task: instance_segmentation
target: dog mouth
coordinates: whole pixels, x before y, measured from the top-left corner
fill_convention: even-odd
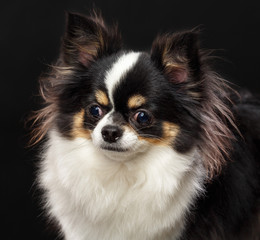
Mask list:
[[[127,152],[128,150],[129,149],[119,147],[111,146],[102,145],[101,148],[101,149],[113,152]]]

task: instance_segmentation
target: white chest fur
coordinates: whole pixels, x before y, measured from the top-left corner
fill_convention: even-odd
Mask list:
[[[94,147],[91,141],[84,139],[78,139],[71,141],[62,138],[52,131],[43,159],[39,181],[46,194],[46,205],[51,216],[55,218],[60,224],[66,240],[134,240],[138,239],[147,240],[177,239],[184,225],[185,219],[185,214],[197,193],[201,191],[203,168],[194,160],[196,152],[194,151],[188,155],[179,155],[169,147],[157,146],[151,146],[147,152],[138,154],[133,160],[124,163],[108,159]]]

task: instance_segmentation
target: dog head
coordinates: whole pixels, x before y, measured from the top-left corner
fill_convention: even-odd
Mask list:
[[[67,19],[67,27],[62,45],[60,58],[47,78],[43,79],[41,91],[47,105],[38,115],[37,119],[42,121],[40,128],[34,134],[35,138],[40,140],[48,130],[54,128],[64,137],[69,139],[84,138],[92,142],[94,146],[110,158],[117,160],[131,160],[136,153],[148,151],[150,146],[159,145],[167,146],[178,152],[185,153],[196,147],[204,154],[206,168],[213,172],[223,163],[224,159],[223,155],[228,147],[228,137],[223,137],[223,133],[227,136],[232,136],[224,123],[229,117],[230,113],[225,104],[226,95],[222,88],[222,82],[210,71],[205,63],[205,58],[198,46],[197,31],[189,31],[159,36],[154,41],[150,53],[127,51],[122,49],[121,37],[116,27],[107,27],[102,18],[96,15],[90,17],[69,13]]]

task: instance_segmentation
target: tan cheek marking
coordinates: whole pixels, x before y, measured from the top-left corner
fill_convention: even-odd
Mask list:
[[[155,138],[157,137],[152,138],[154,137],[148,138],[150,137],[146,137],[138,136],[139,140],[144,140],[152,144],[157,145],[168,145],[166,146],[172,145],[172,144],[174,141],[179,132],[179,126],[175,124],[168,122],[164,122],[163,125],[163,136],[161,137]]]
[[[163,139],[155,138],[151,138],[139,136],[138,139],[141,140],[145,140],[145,141],[150,143],[154,145],[166,145],[166,144]]]
[[[109,103],[108,97],[107,97],[106,93],[100,90],[98,90],[95,95],[96,97],[97,102],[102,105],[107,106]]]
[[[180,127],[177,125],[173,123],[169,122],[164,122],[163,125],[163,138],[167,140],[170,144],[175,139],[179,132]]]
[[[84,109],[81,110],[81,111],[74,116],[73,123],[73,127],[71,132],[71,136],[74,138],[85,138],[90,139],[90,130],[85,129],[83,125],[84,123]]]
[[[130,97],[128,101],[128,108],[137,108],[141,106],[146,103],[146,99],[143,96],[139,95],[135,95],[131,97]]]

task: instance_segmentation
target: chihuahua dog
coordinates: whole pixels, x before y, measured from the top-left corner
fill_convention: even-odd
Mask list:
[[[69,240],[243,240],[258,240],[260,236],[259,198],[260,128],[260,101],[249,93],[238,94],[217,74],[213,71],[210,63],[212,58],[209,52],[200,48],[197,30],[186,31],[161,35],[154,40],[150,52],[136,52],[123,49],[121,38],[116,26],[108,26],[98,14],[87,16],[75,13],[68,13],[66,30],[63,39],[59,58],[46,75],[42,77],[40,91],[45,105],[36,113],[32,141],[35,143],[45,139],[41,153],[41,163],[39,169],[39,187],[43,190],[44,206],[49,217],[55,220],[64,239]]]

